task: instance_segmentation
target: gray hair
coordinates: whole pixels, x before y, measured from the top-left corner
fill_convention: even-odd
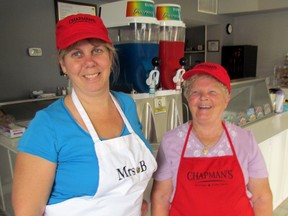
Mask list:
[[[112,77],[112,83],[115,83],[117,80],[119,76],[120,72],[120,65],[118,55],[116,49],[113,45],[106,42],[102,40],[98,39],[87,39],[88,42],[93,45],[94,44],[102,45],[108,50],[110,58],[112,59],[111,71]],[[76,46],[77,42],[67,48],[62,50],[58,50],[58,61],[63,60],[65,55]]]
[[[212,76],[207,74],[198,74],[191,76],[189,79],[185,80],[183,84],[184,88],[183,94],[187,101],[189,101],[189,98],[191,94],[191,89],[196,81],[200,78],[203,77],[209,77],[214,79],[218,82],[220,86],[223,90],[226,96],[230,95],[229,94],[227,87],[222,83],[218,80]]]

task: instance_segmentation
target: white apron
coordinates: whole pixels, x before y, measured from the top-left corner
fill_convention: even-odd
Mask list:
[[[143,194],[151,177],[157,166],[154,157],[139,136],[133,130],[122,110],[112,95],[111,96],[126,126],[130,133],[129,135],[123,136],[101,141],[98,136],[88,116],[80,102],[74,90],[72,92],[72,99],[86,126],[94,142],[94,145],[99,164],[99,184],[97,192],[94,196],[86,196],[73,198],[59,203],[46,206],[45,216],[61,216],[65,215],[74,216],[139,216],[141,213],[141,207],[143,198]]]

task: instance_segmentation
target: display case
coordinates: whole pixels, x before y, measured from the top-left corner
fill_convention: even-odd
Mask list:
[[[223,119],[230,122],[234,123],[240,126],[245,126],[249,124],[254,123],[264,118],[274,115],[272,104],[265,78],[248,78],[244,79],[231,80],[231,99],[223,115]]]

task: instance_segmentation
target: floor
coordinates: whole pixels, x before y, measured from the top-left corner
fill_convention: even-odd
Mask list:
[[[284,202],[279,205],[281,206],[279,206],[274,210],[273,215],[274,216],[288,216],[288,197],[287,199],[283,201]]]
[[[281,205],[274,210],[273,215],[274,216],[288,216],[288,197]],[[1,209],[0,207],[0,216],[9,216],[3,212]],[[150,211],[149,210],[148,215],[150,215]]]

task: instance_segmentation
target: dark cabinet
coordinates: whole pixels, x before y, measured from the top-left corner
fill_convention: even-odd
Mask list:
[[[221,65],[228,71],[230,78],[231,79],[235,79],[249,77],[256,77],[257,55],[257,46],[247,45],[239,45],[235,46],[223,46],[222,49],[222,54]]]

